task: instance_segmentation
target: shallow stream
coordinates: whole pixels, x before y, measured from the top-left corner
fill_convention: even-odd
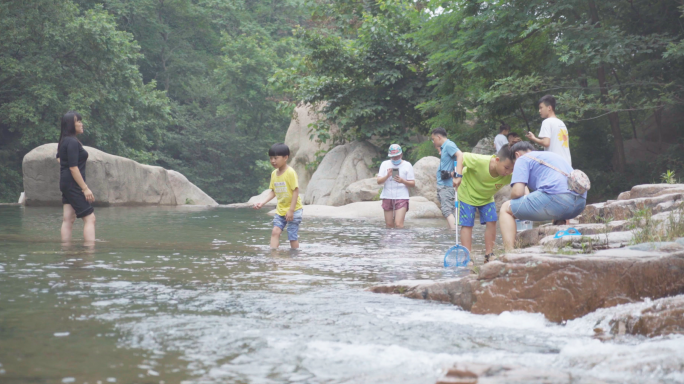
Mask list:
[[[568,372],[577,382],[640,383],[684,383],[684,337],[678,336],[649,339],[627,336],[605,342],[592,338],[594,325],[607,320],[615,309],[605,309],[562,325],[550,323],[540,314],[506,313],[499,315],[473,315],[454,306],[364,291],[371,285],[405,279],[436,279],[457,276],[457,272],[440,267],[444,251],[453,243],[453,233],[444,229],[442,221],[420,220],[403,230],[386,230],[376,221],[306,219],[300,230],[302,250],[291,253],[283,240],[281,251],[271,252],[268,247],[272,219],[263,212],[220,208],[97,208],[97,243],[93,251],[78,245],[63,247],[59,242],[60,208],[0,206],[0,383],[434,383],[444,369],[460,361],[520,365]],[[477,262],[482,258],[482,228],[475,228]],[[82,224],[75,227],[75,238],[82,238]]]

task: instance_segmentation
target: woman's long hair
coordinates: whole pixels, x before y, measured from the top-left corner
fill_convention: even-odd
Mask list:
[[[61,118],[61,127],[60,138],[58,144],[58,156],[59,152],[63,138],[67,136],[76,136],[75,125],[75,120],[82,121],[82,116],[77,112],[73,111],[69,111]]]

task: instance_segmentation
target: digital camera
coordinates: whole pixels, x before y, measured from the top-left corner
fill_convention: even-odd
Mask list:
[[[442,180],[446,180],[451,178],[452,177],[451,173],[445,170],[441,170],[440,172],[441,172],[440,176]]]

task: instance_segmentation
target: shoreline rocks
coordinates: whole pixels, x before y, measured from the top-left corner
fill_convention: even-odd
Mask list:
[[[125,205],[218,205],[214,200],[178,172],[155,166],[144,165],[123,157],[112,155],[91,147],[85,147],[89,155],[86,168],[87,183],[95,196],[95,206]],[[24,157],[22,165],[25,196],[26,206],[47,205],[62,205],[59,183],[59,165],[56,160],[57,144],[53,143],[40,146],[32,150]]]
[[[304,205],[304,217],[313,217],[339,219],[371,219],[384,220],[384,212],[381,206],[382,201],[365,201],[348,204],[340,207],[325,205]],[[422,197],[417,196],[409,198],[409,210],[406,215],[406,221],[418,219],[425,219],[442,218],[441,212],[435,204]],[[275,209],[267,213],[274,216]]]
[[[473,274],[463,278],[440,281],[404,281],[372,287],[370,291],[378,293],[399,293],[406,297],[452,303],[475,314],[499,314],[506,311],[540,312],[551,321],[558,322],[578,318],[598,309],[620,304],[637,302],[647,298],[655,299],[684,293],[684,251],[672,253],[609,249],[590,255],[557,255],[541,253],[511,253],[504,255],[501,259],[482,266],[478,274]]]
[[[355,142],[335,147],[327,153],[314,173],[307,187],[306,193],[303,195],[302,202],[309,205],[321,205],[342,206],[345,201],[345,190],[351,184],[357,181],[374,177],[375,173],[371,171],[372,159],[378,156],[378,150],[368,142]]]

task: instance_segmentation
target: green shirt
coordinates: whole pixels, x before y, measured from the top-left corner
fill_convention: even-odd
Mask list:
[[[458,200],[473,206],[483,206],[494,201],[493,197],[502,187],[511,183],[512,175],[495,177],[491,176],[489,170],[490,159],[497,157],[494,155],[491,156],[468,153],[464,153],[463,160],[463,179],[458,191]]]

